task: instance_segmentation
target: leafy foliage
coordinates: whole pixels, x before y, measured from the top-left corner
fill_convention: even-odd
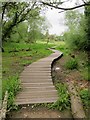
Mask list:
[[[3,96],[6,90],[7,90],[9,95],[8,96],[8,108],[11,109],[13,105],[14,97],[17,93],[17,92],[20,88],[20,84],[19,81],[18,76],[10,76],[8,79],[3,81]]]
[[[67,69],[72,69],[70,70],[74,69],[77,69],[78,67],[78,63],[76,59],[75,59],[72,58],[68,60],[65,64],[65,65]]]
[[[85,29],[86,33],[86,37],[88,46],[87,45],[87,50],[90,50],[90,5],[88,6],[86,6],[85,9],[85,13],[86,25]],[[88,3],[90,4],[90,0]]]
[[[2,3],[2,38],[3,42],[6,41],[10,40],[11,37],[11,41],[15,41],[13,40],[17,41],[17,42],[21,41],[21,39],[27,42],[32,42],[36,41],[36,38],[42,38],[40,37],[42,33],[41,31],[47,29],[48,25],[48,24],[45,23],[45,17],[42,17],[40,14],[41,8],[37,3],[37,2],[32,0],[29,2],[8,2]],[[15,40],[15,36],[16,36],[16,40]]]
[[[69,31],[65,33],[65,36],[64,34],[66,42],[71,49],[76,50],[87,50],[88,46],[88,41],[86,36],[87,36],[85,31],[86,23],[85,15],[82,14],[77,11],[70,11],[72,12],[67,12],[66,15],[66,24],[68,25],[69,29]]]
[[[86,105],[86,108],[89,108],[90,106],[90,93],[89,89],[84,89],[80,91],[80,95],[83,103],[85,107]]]
[[[48,107],[51,109],[56,109],[61,111],[67,108],[70,108],[70,101],[69,94],[67,90],[67,86],[66,85],[61,83],[58,83],[55,85],[58,92],[58,96],[59,96],[58,100],[54,103],[50,104],[48,104]]]

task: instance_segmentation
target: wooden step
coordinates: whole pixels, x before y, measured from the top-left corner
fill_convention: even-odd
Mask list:
[[[21,87],[41,87],[50,86],[54,84],[52,83],[35,83],[37,84],[33,83],[23,83],[22,82]]]
[[[37,98],[33,99],[18,99],[15,101],[16,105],[24,105],[29,104],[42,103],[49,103],[56,102],[58,98],[59,97],[51,97],[49,98],[39,98],[35,99]]]
[[[56,90],[54,85],[53,84],[51,74],[51,65],[54,60],[55,59],[59,57],[63,53],[61,53],[58,51],[54,50],[55,53],[53,53],[49,56],[40,60],[37,60],[39,61],[33,63],[26,67],[25,68],[21,74],[19,78],[21,82],[21,89],[17,95],[15,100],[15,104],[20,105],[32,104],[37,103],[49,103],[56,102],[58,98],[57,90]]]

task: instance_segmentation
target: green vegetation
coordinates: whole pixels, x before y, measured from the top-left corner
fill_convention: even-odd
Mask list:
[[[64,53],[65,56],[68,56],[71,50],[69,49],[65,41],[59,41],[61,42],[57,42],[57,46],[56,49]]]
[[[5,92],[7,89],[9,93],[8,102],[8,108],[11,109],[13,105],[14,97],[17,93],[20,88],[19,74],[21,73],[24,68],[24,66],[26,66],[39,59],[47,56],[51,54],[52,52],[47,49],[50,47],[54,47],[58,50],[62,51],[63,52],[65,56],[69,57],[69,58],[65,64],[66,68],[71,70],[75,69],[79,68],[78,69],[85,80],[90,80],[90,75],[88,79],[88,66],[90,69],[90,64],[88,64],[88,58],[87,54],[90,46],[90,41],[89,43],[90,37],[90,4],[89,6],[85,6],[85,10],[84,14],[80,13],[77,11],[70,11],[66,12],[66,24],[68,27],[68,31],[63,34],[62,36],[50,35],[49,36],[48,28],[50,25],[46,19],[40,14],[43,6],[41,6],[36,2],[32,0],[29,2],[3,2],[2,5],[2,43],[3,45],[1,47],[3,52],[2,55],[2,61],[3,59],[2,68],[2,74],[3,96],[4,97]],[[68,107],[70,107],[70,101],[69,96],[66,85],[60,83],[55,85],[58,91],[59,98],[56,103],[52,104],[48,104],[49,108],[61,110],[63,110]],[[87,106],[87,101],[89,100],[89,96],[87,90],[82,90],[80,94],[84,104]],[[73,58],[70,54],[74,54],[74,58]],[[58,4],[54,3],[57,7],[59,3]]]
[[[70,109],[70,98],[67,88],[66,84],[60,83],[56,83],[56,85],[55,85],[58,92],[58,97],[59,97],[57,101],[56,102],[51,104],[47,104],[46,106],[51,109],[55,109],[61,111],[66,109]]]
[[[64,38],[67,44],[70,48],[70,49],[75,50],[87,50],[88,48],[88,41],[86,35],[85,26],[86,28],[86,22],[85,15],[82,15],[84,14],[77,12],[79,11],[72,11],[70,12],[66,12],[66,25],[68,25],[68,32],[64,33]]]
[[[55,85],[58,92],[58,96],[59,96],[58,100],[53,104],[49,107],[51,108],[55,109],[53,108],[60,110],[60,111],[66,109],[66,108],[70,108],[70,100],[69,93],[68,93],[66,84],[60,83],[58,83]]]
[[[76,59],[72,58],[70,59],[65,63],[65,67],[68,69],[72,69],[71,70],[79,68],[78,67],[78,63]]]
[[[10,76],[8,79],[4,80],[3,81],[3,92],[5,92],[7,90],[9,94],[8,97],[8,108],[11,109],[13,108],[14,104],[13,105],[14,98],[17,93],[20,89],[20,82],[18,76],[19,75],[15,76]],[[4,93],[3,94],[4,96]]]
[[[86,88],[82,90],[81,89],[80,94],[84,107],[87,109],[90,108],[90,93],[89,89],[86,89]]]
[[[4,43],[4,46],[5,52],[3,52],[2,57],[3,61],[2,68],[3,78],[2,78],[3,95],[4,96],[6,90],[8,90],[9,94],[8,103],[8,107],[9,109],[12,108],[14,99],[14,97],[17,93],[20,88],[20,82],[18,78],[19,77],[19,73],[24,69],[24,66],[28,65],[35,61],[36,61],[41,58],[45,57],[51,54],[52,52],[47,49],[53,45],[54,44],[47,44],[49,45],[41,43],[33,44],[26,44],[22,43],[24,44],[16,43]]]

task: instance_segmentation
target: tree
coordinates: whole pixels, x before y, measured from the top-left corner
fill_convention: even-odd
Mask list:
[[[48,29],[48,24],[47,26],[46,21],[45,17],[42,17],[39,12],[38,15],[39,16],[34,17],[29,20],[28,21],[29,28],[28,37],[28,41],[26,42],[36,42],[37,39],[41,39],[42,35],[42,34],[47,27]],[[38,11],[39,10],[35,11],[38,12]]]
[[[40,16],[41,7],[40,6],[36,1],[34,3],[33,0],[30,2],[16,2],[2,3],[2,11],[3,9],[2,16],[2,38],[3,42],[8,40],[9,39],[10,41],[10,37],[16,35],[17,37],[17,39],[24,37],[23,33],[22,35],[24,28],[25,30],[26,36],[29,38],[26,40],[25,38],[25,41],[29,42],[32,41],[34,42],[35,39],[39,37],[40,37],[42,31],[44,31],[48,26],[45,21],[46,21],[44,17]],[[29,27],[27,29],[27,24],[25,27],[25,22],[27,23]],[[22,31],[22,33],[19,32]],[[28,30],[28,34],[27,32]]]
[[[28,23],[27,22],[23,22],[13,28],[12,32],[10,36],[9,42],[17,42],[17,43],[21,42],[25,42],[27,40],[28,36]]]
[[[67,7],[63,7],[59,6],[66,2],[69,2],[70,0],[63,1],[61,0],[48,0],[44,1],[41,1],[42,4],[47,6],[51,6],[50,7],[62,10],[62,11],[59,12],[68,11],[72,10],[85,6],[89,6],[90,4],[88,1],[90,0],[82,0],[83,3],[75,6],[73,7],[65,8]]]
[[[87,46],[88,44],[87,49],[88,50],[90,50],[90,6],[86,6],[85,9],[85,13],[86,25],[85,29],[87,41]],[[88,2],[89,3],[90,5],[90,2]]]
[[[51,0],[48,1],[50,2],[46,2],[40,1],[39,2],[31,0],[30,2],[3,2],[2,5],[2,40],[4,41],[9,37],[10,37],[11,32],[14,27],[15,26],[24,21],[31,18],[32,17],[38,15],[33,13],[32,15],[32,10],[39,8],[40,8],[40,5],[39,4],[47,5],[53,7],[57,9],[66,10],[70,10],[75,9],[79,7],[90,5],[89,3],[85,2],[85,0],[83,0],[84,3],[80,5],[76,6],[72,8],[64,8],[58,7],[63,3],[65,3],[60,1],[58,3],[58,0],[52,0],[52,3]]]
[[[32,1],[28,3],[26,2],[3,2],[2,5],[2,41],[4,41],[8,38],[9,38],[13,28],[19,24],[20,23],[24,21],[30,19],[28,18],[32,17],[36,15],[31,13],[33,12],[31,12],[32,10],[37,8],[36,4],[37,3]]]
[[[66,38],[65,39],[70,48],[75,49],[82,50],[86,50],[88,46],[87,41],[85,29],[86,25],[85,15],[82,14],[77,11],[70,11],[66,13],[66,24],[67,24],[69,29],[68,30],[67,34],[65,33]]]

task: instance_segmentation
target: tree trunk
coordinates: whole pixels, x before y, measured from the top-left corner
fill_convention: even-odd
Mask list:
[[[2,52],[5,52],[4,48],[2,46]]]

